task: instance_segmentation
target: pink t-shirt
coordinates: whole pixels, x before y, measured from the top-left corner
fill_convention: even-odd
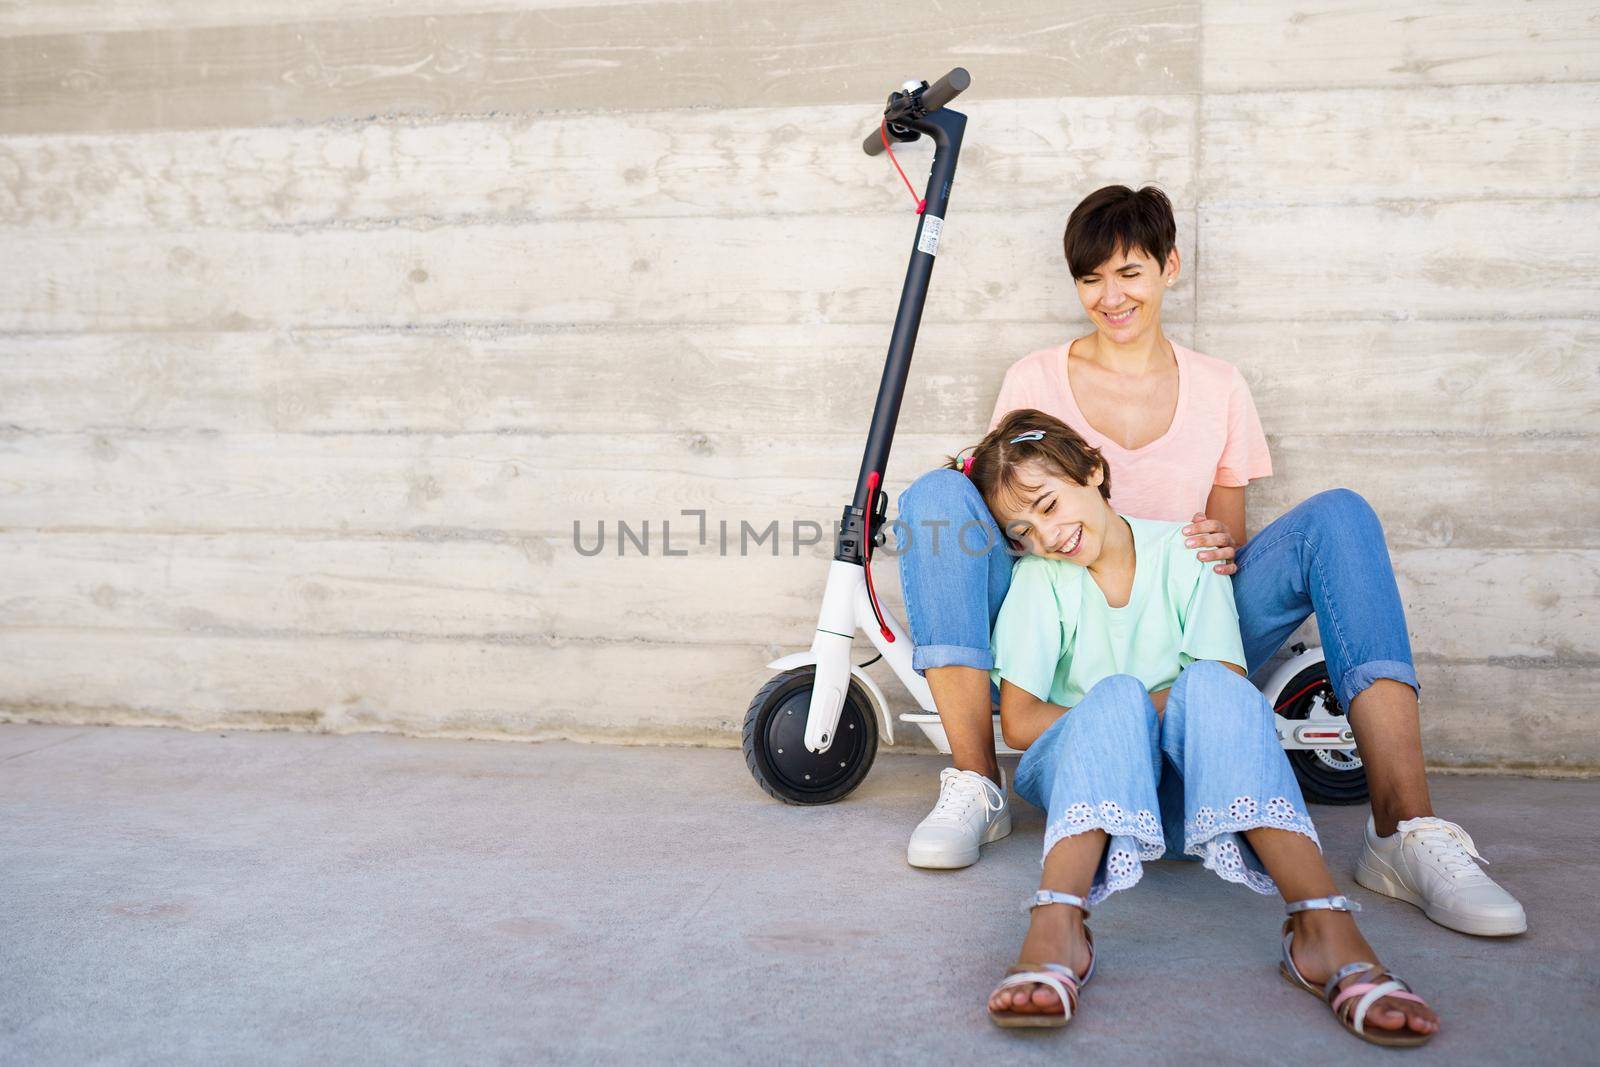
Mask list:
[[[1092,428],[1077,406],[1067,374],[1067,343],[1036,351],[1013,364],[1006,373],[989,426],[992,430],[1006,413],[1017,409],[1035,408],[1062,420],[1081,434],[1090,445],[1103,451],[1112,475],[1112,505],[1118,512],[1140,518],[1185,522],[1204,510],[1213,485],[1240,487],[1272,473],[1268,447],[1247,383],[1233,365],[1173,343],[1179,371],[1178,399],[1171,424],[1159,438],[1138,449],[1128,450]]]

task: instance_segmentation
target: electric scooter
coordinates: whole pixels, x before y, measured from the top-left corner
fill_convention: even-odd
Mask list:
[[[912,668],[912,640],[896,618],[878,602],[871,575],[872,551],[886,541],[887,494],[881,488],[939,243],[967,118],[946,106],[970,86],[970,74],[958,66],[936,82],[909,81],[890,95],[879,125],[862,144],[867,155],[893,154],[890,140],[905,145],[927,136],[935,149],[886,360],[853,495],[844,508],[811,648],[767,663],[777,674],[752,698],[742,729],[742,746],[750,772],[763,790],[781,801],[804,805],[832,803],[851,793],[869,773],[878,750],[880,722],[885,743],[894,744],[893,722],[883,690],[850,658],[854,633],[862,630],[917,705],[900,715],[901,722],[918,727],[942,754],[951,751],[926,680]],[[1365,777],[1348,724],[1329,683],[1321,651],[1296,644],[1291,657],[1272,672],[1263,688],[1275,712],[1277,731],[1308,801],[1356,804],[1367,797]],[[999,755],[1020,755],[1004,743],[995,714],[995,741]]]

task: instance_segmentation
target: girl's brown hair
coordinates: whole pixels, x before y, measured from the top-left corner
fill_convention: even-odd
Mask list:
[[[1002,493],[1021,495],[1037,491],[1041,487],[1026,484],[1018,471],[1022,465],[1034,460],[1045,470],[1082,486],[1088,486],[1097,468],[1104,474],[1098,491],[1109,502],[1111,490],[1111,472],[1100,451],[1088,445],[1082,437],[1061,420],[1036,409],[1019,409],[1011,412],[975,447],[969,464],[958,456],[949,458],[946,466],[958,470],[965,470],[993,512],[993,503]],[[1021,435],[1043,434],[1036,439],[1013,440]]]

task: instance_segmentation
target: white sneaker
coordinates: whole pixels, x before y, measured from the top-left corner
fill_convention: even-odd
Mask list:
[[[1430,920],[1457,931],[1482,936],[1504,936],[1522,933],[1528,928],[1524,909],[1514,897],[1485,874],[1474,861],[1488,862],[1479,855],[1469,835],[1458,825],[1432,816],[1400,821],[1396,833],[1387,837],[1377,836],[1370,814],[1366,824],[1364,845],[1355,869],[1355,881],[1368,889],[1406,901],[1422,909]]]
[[[981,774],[949,767],[941,771],[939,800],[931,812],[914,830],[907,848],[907,863],[918,868],[953,869],[973,865],[978,859],[981,845],[1003,838],[1011,833],[1011,819],[1003,772],[1000,786]]]

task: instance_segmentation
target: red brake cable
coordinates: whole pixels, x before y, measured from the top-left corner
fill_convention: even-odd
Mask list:
[[[1325,683],[1323,679],[1318,679],[1305,687],[1295,694],[1277,705],[1273,710],[1277,713],[1310,691]]]
[[[887,134],[887,122],[886,117],[880,122],[880,134],[889,157],[902,179],[916,204],[916,213],[920,215],[925,212],[926,200],[918,197],[914,188],[896,159]]]
[[[868,504],[864,521],[864,569],[869,600],[876,620],[880,627],[880,631],[885,640],[892,643],[895,639],[893,632],[887,627],[876,598],[870,567],[875,532],[872,528],[872,517],[875,511],[877,489],[880,479],[880,472],[873,471],[868,474]]]

